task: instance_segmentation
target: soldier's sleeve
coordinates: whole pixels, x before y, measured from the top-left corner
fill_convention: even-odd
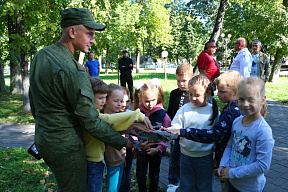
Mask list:
[[[99,114],[97,110],[94,105],[94,96],[90,82],[88,77],[86,73],[83,68],[83,70],[75,72],[77,73],[65,74],[64,71],[61,75],[64,90],[65,94],[71,105],[75,115],[83,128],[91,135],[97,139],[113,147],[118,150],[127,145],[127,140],[105,122],[99,118]]]

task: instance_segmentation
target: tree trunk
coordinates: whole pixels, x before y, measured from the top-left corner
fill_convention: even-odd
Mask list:
[[[105,70],[105,74],[108,74],[108,70],[110,62],[109,64],[109,61],[108,57],[109,55],[109,45],[106,45],[106,61]]]
[[[25,112],[29,112],[31,111],[29,97],[29,81],[28,62],[28,55],[26,50],[21,49],[20,56],[20,62],[22,79],[23,95],[23,111]],[[24,24],[22,18],[22,14],[17,20],[18,31],[22,39],[26,38],[25,37],[25,29]],[[20,13],[21,15],[21,12]]]
[[[99,60],[100,70],[101,72],[102,68],[102,53],[100,53],[99,58],[98,62]]]
[[[9,43],[8,41],[10,48],[9,52],[10,62],[10,93],[13,94],[22,94],[22,86],[21,69],[19,63],[20,58],[19,53],[19,48],[14,45],[17,40],[11,37],[13,35],[17,34],[17,24],[15,24],[10,16],[8,16],[8,25]]]
[[[22,74],[23,92],[23,111],[25,112],[29,112],[31,111],[29,97],[29,80],[28,63],[28,57],[27,53],[22,53],[21,56],[21,70]]]
[[[214,41],[215,43],[217,42],[220,35],[221,30],[223,26],[223,21],[224,19],[226,6],[228,5],[228,0],[221,0],[217,15],[216,21],[215,22],[213,31],[210,38],[210,41]]]
[[[0,92],[7,92],[6,85],[5,84],[4,71],[2,63],[2,61],[0,61]]]
[[[269,82],[278,83],[279,79],[280,71],[282,62],[281,57],[281,50],[278,48],[275,55],[274,60],[274,62],[272,66],[271,73],[269,78]]]
[[[283,4],[287,9],[288,5],[288,0],[283,0]]]
[[[272,66],[271,73],[269,77],[269,82],[278,83],[280,74],[281,67],[282,63],[281,56],[281,49],[278,48],[275,55],[274,60],[274,62]],[[288,5],[288,0],[283,0],[283,4],[287,9]]]
[[[136,50],[137,57],[136,62],[136,73],[140,73],[140,51],[138,47]]]

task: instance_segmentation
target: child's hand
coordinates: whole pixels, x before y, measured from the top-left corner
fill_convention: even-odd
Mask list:
[[[148,143],[148,141],[146,141],[144,142],[139,144],[139,147],[144,150],[150,149],[149,148],[153,145],[155,145],[155,143]]]
[[[147,127],[144,123],[133,123],[133,127],[132,125],[131,128],[135,128],[142,131],[147,132],[153,132],[154,130],[152,126],[152,129]]]
[[[151,156],[153,156],[157,154],[158,154],[159,150],[158,148],[150,148],[146,150],[147,154]]]
[[[148,117],[146,116],[145,115],[144,121],[143,121],[147,129],[146,128],[146,132],[153,132],[154,130],[154,129]],[[145,131],[144,129],[143,131]]]
[[[220,179],[221,177],[221,171],[225,168],[223,167],[219,167],[217,173],[218,171],[218,175]]]
[[[223,168],[223,166],[221,170],[219,170],[220,168],[218,170],[218,174],[220,178],[221,181],[225,181],[229,179],[230,178],[229,175],[229,170],[232,168],[230,167]]]
[[[159,130],[163,130],[169,132],[167,133],[176,134],[180,134],[180,129],[177,129],[173,127],[169,127],[171,128],[162,128]]]

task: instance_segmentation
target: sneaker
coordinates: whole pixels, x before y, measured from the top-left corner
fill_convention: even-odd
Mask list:
[[[176,192],[176,190],[177,190],[179,186],[178,185],[168,184],[167,188],[168,186],[167,191],[168,192]]]

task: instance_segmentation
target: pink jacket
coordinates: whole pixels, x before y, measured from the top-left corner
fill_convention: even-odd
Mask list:
[[[139,109],[146,114],[144,115],[147,116],[149,118],[151,114],[155,112],[156,111],[163,109],[165,108],[163,107],[162,103],[157,104],[151,111],[147,110],[142,103],[139,105]],[[163,120],[162,126],[168,128],[166,127],[171,127],[171,121],[170,117],[169,117],[166,112],[166,114]],[[165,149],[166,151],[167,146],[167,142],[165,142],[161,141],[161,142],[157,144],[159,145],[157,146],[158,150],[162,153]]]

